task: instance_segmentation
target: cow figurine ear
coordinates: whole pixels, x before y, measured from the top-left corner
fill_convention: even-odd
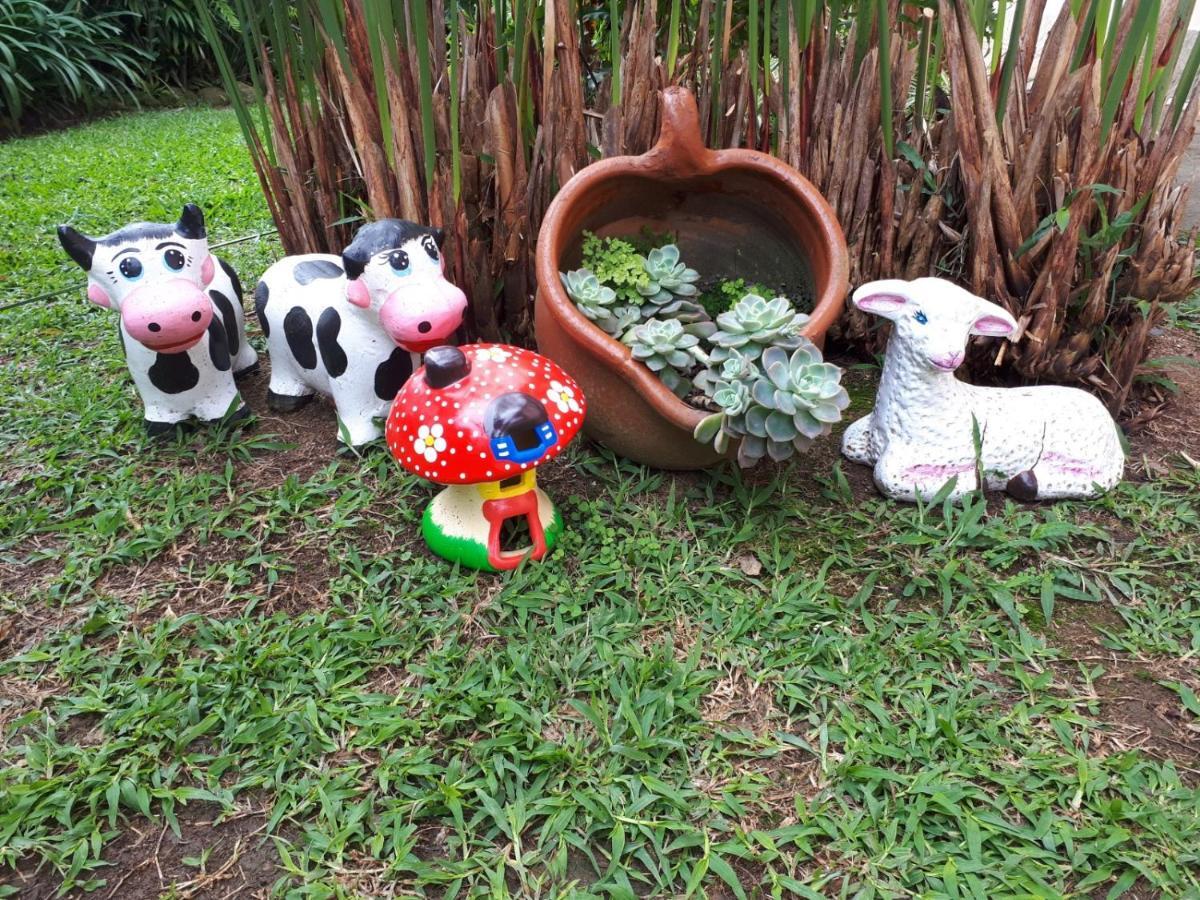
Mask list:
[[[90,271],[96,245],[96,241],[78,232],[70,226],[64,224],[57,227],[57,235],[60,242],[67,254],[85,271]]]
[[[203,212],[196,204],[189,203],[184,206],[180,217],[175,227],[176,233],[188,240],[195,240],[207,237]]]
[[[1007,337],[1012,341],[1018,329],[1017,322],[1006,310],[994,303],[978,299],[979,314],[972,324],[970,334],[991,337]]]
[[[445,237],[445,230],[441,228],[433,228],[432,232],[436,245],[440,248],[443,246]]]
[[[909,303],[908,292],[908,282],[896,279],[888,279],[871,282],[858,288],[854,293],[852,300],[855,306],[860,310],[894,320]]]

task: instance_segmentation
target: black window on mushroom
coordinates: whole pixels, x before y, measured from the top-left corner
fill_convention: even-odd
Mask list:
[[[557,441],[557,434],[543,405],[532,396],[518,392],[511,392],[498,397],[489,404],[484,419],[484,426],[491,440],[493,455],[502,461],[529,462],[538,459]]]

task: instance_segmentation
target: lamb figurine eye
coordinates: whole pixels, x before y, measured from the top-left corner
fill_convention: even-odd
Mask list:
[[[927,324],[928,320],[927,316],[925,315],[923,311],[917,311],[914,317],[915,321],[920,324]]]
[[[393,250],[388,257],[388,262],[393,271],[401,275],[408,274],[410,264],[408,254],[402,250]]]

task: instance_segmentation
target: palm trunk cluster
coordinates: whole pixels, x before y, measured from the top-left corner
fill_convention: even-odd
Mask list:
[[[1083,384],[1097,390],[1115,411],[1124,408],[1164,308],[1197,288],[1194,240],[1180,233],[1186,189],[1173,184],[1200,110],[1194,91],[1200,54],[1181,59],[1181,45],[1194,0],[1085,0],[1076,12],[1066,3],[1040,53],[1035,46],[1046,0],[940,0],[936,10],[900,0],[837,4],[805,0],[748,0],[745,14],[730,0],[479,0],[305,0],[259,4],[238,0],[260,103],[237,108],[270,208],[288,252],[338,252],[362,218],[401,216],[447,228],[451,277],[468,290],[476,333],[487,339],[529,340],[533,247],[542,217],[556,190],[594,157],[645,152],[657,133],[657,90],[680,83],[696,93],[709,146],[753,148],[776,154],[804,173],[828,197],[847,235],[854,283],[885,277],[947,276],[1013,311],[1025,333],[1016,345],[976,347],[974,375]],[[878,350],[880,336],[860,314],[848,312],[836,336],[864,351]]]

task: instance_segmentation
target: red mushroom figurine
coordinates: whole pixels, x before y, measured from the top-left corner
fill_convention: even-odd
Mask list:
[[[426,541],[437,555],[482,570],[497,571],[515,568],[527,556],[539,561],[554,545],[563,528],[561,518],[548,496],[536,486],[536,468],[559,454],[582,427],[586,405],[581,389],[557,364],[534,352],[502,344],[476,344],[459,347],[439,346],[426,352],[423,366],[403,385],[392,405],[385,432],[389,448],[400,464],[413,474],[446,486],[424,511],[422,530]],[[526,525],[530,545],[509,550],[502,544]]]

